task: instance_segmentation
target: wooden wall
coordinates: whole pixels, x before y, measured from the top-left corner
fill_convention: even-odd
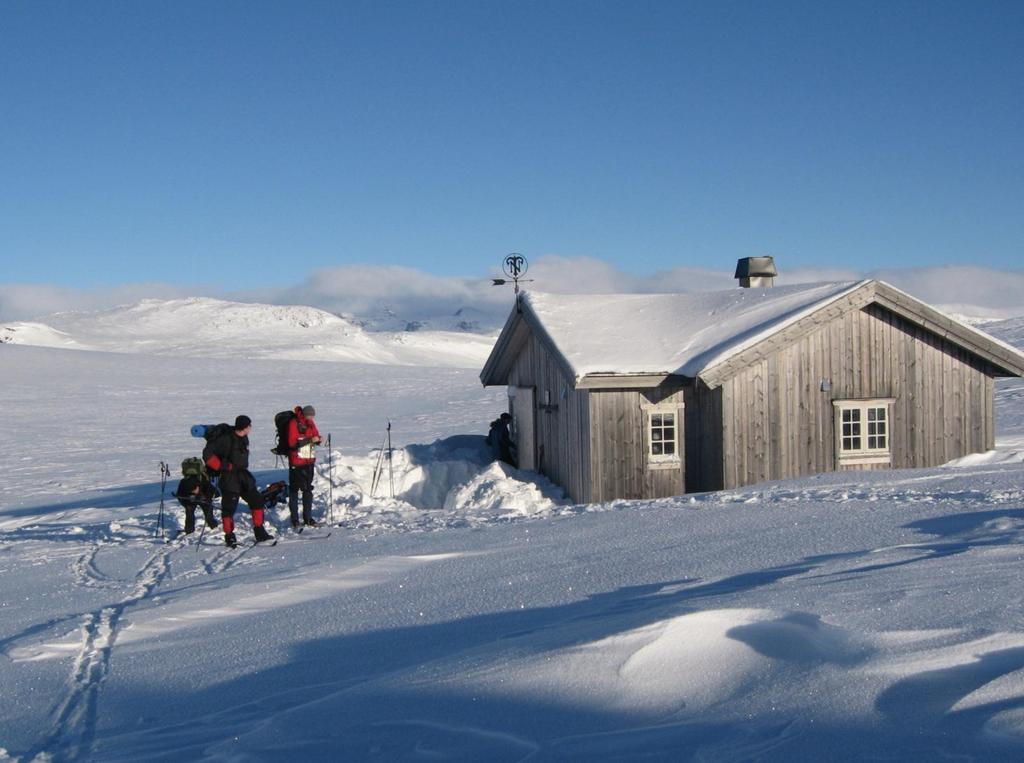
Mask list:
[[[678,425],[684,429],[677,433],[680,461],[676,468],[649,468],[647,460],[645,405],[678,403],[680,409],[684,404],[684,392],[677,384],[653,389],[594,389],[590,395],[590,420],[592,428],[591,459],[592,489],[590,501],[599,502],[617,499],[657,498],[683,494],[685,490],[683,465],[686,457],[686,415],[678,416]]]
[[[542,344],[532,334],[516,358],[509,379],[510,386],[535,387],[535,424],[538,464],[538,470],[565,489],[574,502],[590,502],[590,431],[588,390],[574,390],[568,377],[553,360]],[[549,393],[551,407],[544,410],[545,390]]]
[[[733,375],[716,390],[695,390],[704,431],[712,432],[721,406],[721,481],[715,485],[714,467],[703,462],[689,489],[729,488],[761,481],[834,470],[836,466],[833,399],[894,398],[890,424],[892,468],[934,466],[973,452],[994,448],[993,381],[994,369],[986,362],[938,336],[924,330],[874,304],[850,311]],[[701,450],[705,461],[717,458],[712,444]],[[828,379],[832,389],[821,391],[821,380]]]

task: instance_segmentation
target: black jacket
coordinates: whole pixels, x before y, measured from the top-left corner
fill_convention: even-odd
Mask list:
[[[195,506],[210,505],[214,497],[214,490],[210,482],[195,476],[187,476],[180,481],[175,492],[175,496],[186,509],[190,505]],[[198,492],[194,492],[198,486]]]
[[[219,487],[223,493],[240,494],[255,488],[255,479],[248,470],[249,456],[249,441],[247,436],[239,436],[232,430],[210,440],[203,451],[203,458],[208,467],[220,473]]]
[[[491,422],[490,429],[487,440],[491,447],[495,457],[512,465],[516,465],[515,448],[515,444],[511,437],[507,423],[503,421],[499,418]]]

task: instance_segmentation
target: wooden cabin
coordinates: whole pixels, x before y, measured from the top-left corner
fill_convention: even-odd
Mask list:
[[[1024,375],[1024,353],[950,317],[882,281],[864,281],[684,294],[576,295],[521,293],[481,373],[483,385],[507,385],[520,467],[544,473],[579,503],[671,496],[835,470],[927,467],[994,448],[994,378]]]

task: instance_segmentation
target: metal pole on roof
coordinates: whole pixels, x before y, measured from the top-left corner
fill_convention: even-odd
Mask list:
[[[517,312],[521,312],[520,301],[520,292],[519,285],[520,281],[525,282],[532,282],[533,279],[527,279],[523,278],[528,269],[528,262],[525,257],[521,254],[513,252],[505,257],[502,264],[503,271],[507,278],[493,278],[492,281],[494,286],[505,285],[511,281],[514,285],[514,295]]]

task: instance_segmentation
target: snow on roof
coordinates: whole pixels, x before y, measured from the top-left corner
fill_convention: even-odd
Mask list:
[[[578,378],[591,374],[679,374],[691,377],[756,343],[766,335],[774,332],[862,286],[866,281],[780,287],[680,294],[571,295],[530,292],[522,297]]]

